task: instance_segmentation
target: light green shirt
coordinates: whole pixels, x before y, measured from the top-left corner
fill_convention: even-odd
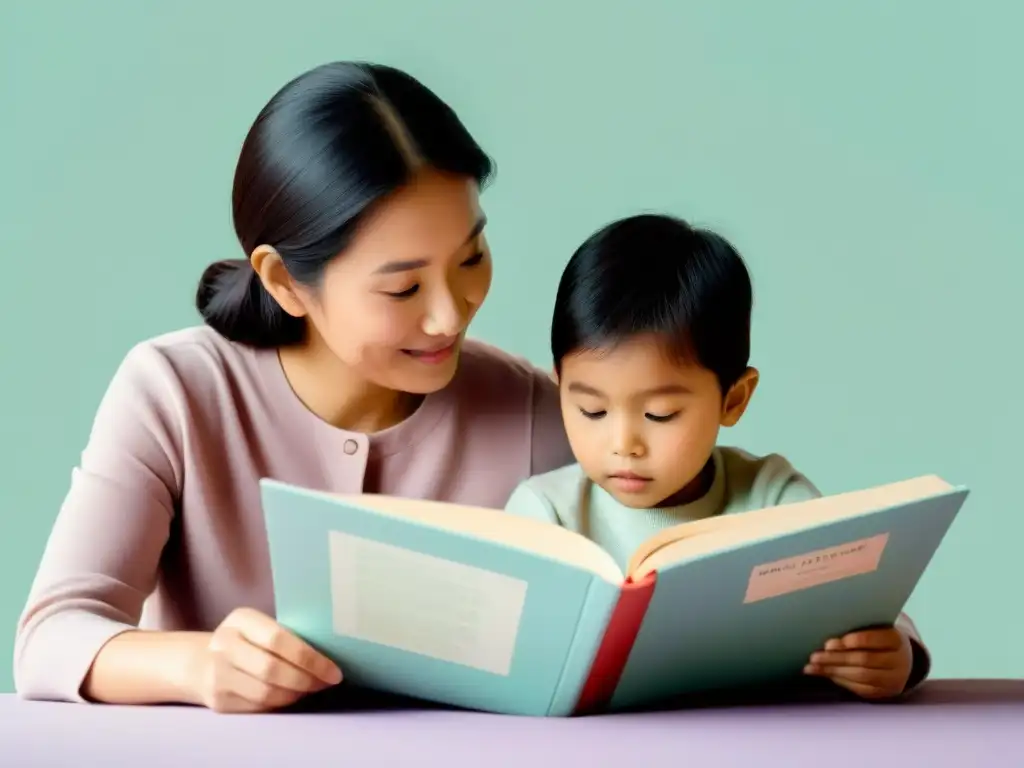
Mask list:
[[[529,478],[518,486],[509,498],[505,508],[510,513],[554,523],[586,536],[610,553],[623,569],[641,543],[657,532],[667,527],[716,515],[731,514],[817,498],[821,495],[817,488],[784,458],[776,454],[757,457],[737,448],[719,446],[713,453],[715,473],[711,487],[703,497],[685,505],[653,509],[635,509],[624,506],[586,476],[579,465],[575,464]]]

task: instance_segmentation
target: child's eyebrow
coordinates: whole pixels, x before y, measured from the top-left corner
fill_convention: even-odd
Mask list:
[[[692,390],[680,384],[670,384],[643,390],[639,394],[649,396],[676,394],[692,394]]]
[[[582,383],[576,382],[570,382],[567,387],[568,391],[580,394],[584,394],[601,397],[604,394],[598,389]]]
[[[680,384],[669,384],[643,390],[638,393],[641,396],[647,397],[652,396],[678,394],[692,394],[692,390]],[[570,382],[567,387],[568,391],[580,394],[586,394],[603,398],[604,394],[601,390],[586,384],[578,382]]]

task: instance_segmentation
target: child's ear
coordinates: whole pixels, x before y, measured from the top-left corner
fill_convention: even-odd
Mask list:
[[[746,409],[752,397],[759,380],[759,372],[754,367],[748,367],[746,370],[734,384],[724,398],[721,425],[727,427],[736,426]]]

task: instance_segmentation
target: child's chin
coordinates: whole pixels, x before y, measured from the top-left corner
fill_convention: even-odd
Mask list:
[[[648,493],[628,493],[614,487],[610,487],[606,485],[604,488],[614,499],[627,508],[636,509],[648,509],[656,504],[656,500],[652,494]]]

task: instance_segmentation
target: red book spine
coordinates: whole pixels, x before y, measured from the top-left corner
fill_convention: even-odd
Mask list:
[[[597,652],[588,677],[582,689],[574,714],[578,715],[594,713],[606,707],[615,691],[653,595],[656,581],[656,575],[653,571],[637,583],[628,578],[625,582]]]

